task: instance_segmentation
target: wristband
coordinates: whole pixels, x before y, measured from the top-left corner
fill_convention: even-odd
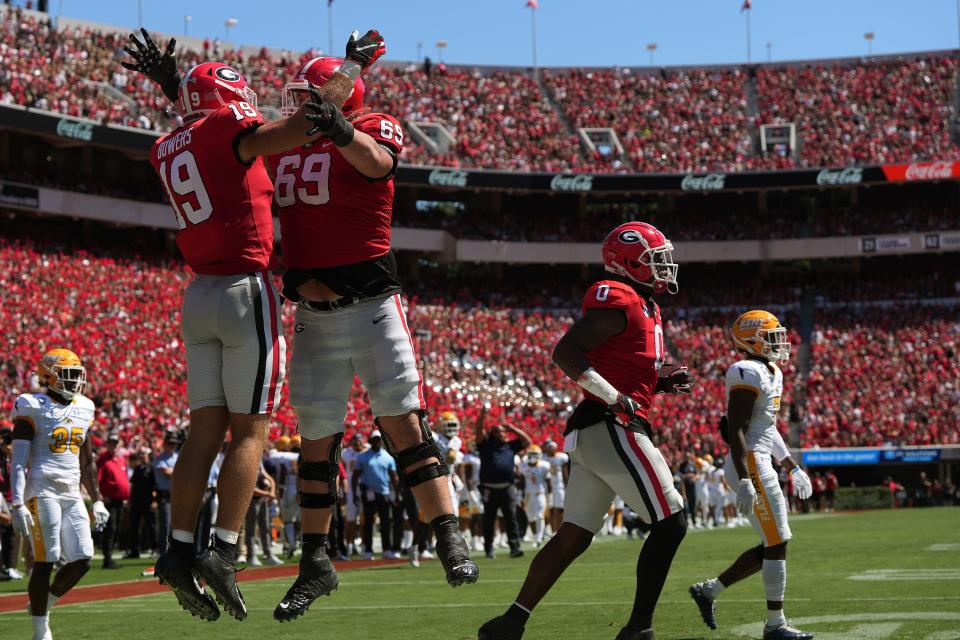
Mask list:
[[[577,384],[582,388],[600,399],[608,405],[615,404],[619,396],[619,392],[592,367],[590,367],[582,373],[577,380]]]
[[[351,59],[347,58],[341,64],[336,71],[348,77],[354,83],[359,76],[364,68],[357,62]]]

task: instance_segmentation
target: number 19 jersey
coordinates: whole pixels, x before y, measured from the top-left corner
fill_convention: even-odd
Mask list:
[[[34,427],[34,436],[31,442],[27,483],[24,497],[29,498],[49,492],[56,496],[79,496],[80,474],[79,451],[94,420],[95,408],[93,402],[78,393],[68,405],[61,405],[43,393],[25,393],[16,398],[11,419],[29,422]]]
[[[640,408],[636,415],[646,419],[656,388],[658,373],[664,357],[663,331],[659,306],[652,300],[643,298],[630,285],[614,280],[605,280],[595,283],[585,294],[582,304],[582,310],[585,315],[591,309],[606,310],[619,310],[625,314],[626,324],[625,330],[586,354],[587,360],[594,369],[619,391],[629,396],[639,403]]]
[[[229,104],[198,120],[189,123],[158,140],[151,150],[151,163],[159,175],[173,207],[178,226],[176,242],[187,264],[197,273],[211,275],[232,275],[266,271],[272,254],[274,233],[271,206],[273,187],[262,159],[258,157],[248,164],[242,163],[237,155],[238,138],[264,123],[262,115],[252,106],[244,102]]]

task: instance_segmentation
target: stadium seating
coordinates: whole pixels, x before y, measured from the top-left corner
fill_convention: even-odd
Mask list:
[[[8,342],[0,375],[4,392],[0,409],[7,416],[16,392],[26,389],[40,351],[64,344],[80,353],[89,367],[90,394],[102,405],[97,419],[102,430],[120,427],[128,440],[154,442],[165,428],[186,425],[184,353],[179,337],[179,303],[189,276],[175,260],[113,248],[77,251],[66,245],[0,238],[0,285],[7,294],[0,316]],[[787,419],[797,384],[807,384],[803,445],[960,442],[960,338],[955,319],[956,308],[915,306],[820,312],[812,346],[812,372],[807,382],[798,379],[794,361],[786,367],[783,421]],[[487,295],[488,306],[458,290],[427,297],[412,292],[408,311],[426,381],[428,403],[433,411],[456,410],[469,430],[481,407],[489,405],[491,419],[508,420],[531,432],[537,440],[560,437],[567,413],[579,396],[576,387],[549,361],[553,345],[572,320],[574,312],[502,306],[505,299]],[[735,355],[724,333],[734,311],[699,311],[681,297],[665,309],[665,331],[671,356],[696,370],[700,385],[692,396],[659,396],[652,413],[658,439],[670,457],[694,445],[704,452],[724,452],[714,427],[722,409],[723,373]],[[348,430],[370,431],[373,422],[365,392],[355,385],[345,422]],[[283,403],[274,420],[273,436],[294,431],[296,420],[284,389]],[[297,349],[290,305],[285,305],[284,318],[292,349]],[[780,289],[763,284],[771,301],[788,297],[789,284]],[[876,285],[862,289],[861,297],[895,297]],[[728,303],[764,298],[742,291]],[[526,304],[543,305],[557,302],[530,296]],[[793,311],[783,316],[791,327],[797,325]]]
[[[957,154],[952,128],[957,59],[945,56],[919,58],[748,69],[664,70],[654,73],[617,69],[543,71],[541,83],[522,70],[479,71],[435,65],[429,74],[419,66],[375,68],[368,78],[369,103],[406,121],[430,120],[446,126],[457,140],[448,153],[433,155],[409,137],[404,162],[517,170],[617,172],[678,172],[731,171],[952,158]],[[77,28],[57,29],[15,10],[4,14],[0,31],[0,104],[26,105],[117,124],[166,131],[178,122],[164,97],[152,84],[119,66],[125,36]],[[201,53],[183,50],[178,57],[185,68],[211,56],[240,68],[258,93],[260,105],[279,106],[282,85],[314,51],[271,57],[265,49],[252,56],[221,49],[217,40]],[[796,122],[800,141],[798,157],[758,156],[754,142],[760,123]],[[587,156],[564,120],[575,126],[614,128],[625,150],[626,160]],[[129,103],[102,89],[102,84],[129,96]]]

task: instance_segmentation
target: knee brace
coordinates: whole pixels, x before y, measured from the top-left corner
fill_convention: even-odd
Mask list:
[[[409,487],[413,487],[433,479],[449,475],[449,467],[444,463],[442,454],[430,431],[425,424],[424,412],[422,411],[417,415],[423,441],[413,446],[398,452],[392,445],[384,432],[383,437],[384,444],[388,452],[396,458],[400,469],[400,473]],[[420,461],[433,459],[435,462],[410,471],[406,469]]]
[[[298,469],[298,503],[301,508],[319,509],[334,507],[337,502],[337,480],[339,476],[339,465],[341,457],[343,433],[338,433],[330,447],[327,461],[301,462]],[[327,493],[309,493],[302,490],[302,480],[318,481],[327,483]]]

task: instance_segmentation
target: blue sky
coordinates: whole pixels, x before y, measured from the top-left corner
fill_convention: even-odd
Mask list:
[[[746,62],[746,28],[740,0],[541,0],[537,16],[538,62],[544,66],[575,66],[648,65],[647,43],[657,43],[654,60],[657,65]],[[754,0],[751,20],[753,61],[767,60],[766,42],[772,42],[772,60],[865,55],[867,50],[864,32],[874,32],[874,54],[958,47],[957,0]],[[335,54],[351,30],[377,27],[387,36],[389,59],[408,60],[417,58],[417,42],[423,43],[423,53],[437,59],[436,41],[443,38],[449,43],[442,56],[446,62],[521,65],[531,64],[531,22],[523,0],[334,0],[333,11]],[[239,21],[230,34],[234,42],[302,50],[312,46],[327,49],[327,0],[285,0],[269,2],[249,0],[141,0],[145,25],[160,32],[183,33],[184,15],[191,14],[190,34],[224,38],[224,19],[234,17]],[[139,0],[50,0],[51,12],[114,24],[137,26]]]

